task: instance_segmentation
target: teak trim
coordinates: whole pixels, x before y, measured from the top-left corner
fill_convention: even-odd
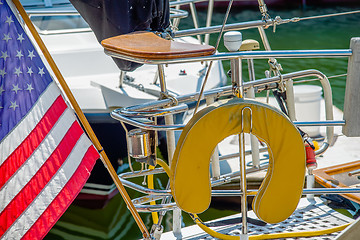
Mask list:
[[[316,182],[317,182],[321,185],[327,188],[335,188],[350,187],[345,184],[337,180],[332,177],[333,175],[360,169],[360,160],[356,161],[339,165],[329,167],[315,170],[313,172]],[[343,196],[351,200],[360,204],[360,194],[358,193],[350,193],[348,194],[340,194]]]

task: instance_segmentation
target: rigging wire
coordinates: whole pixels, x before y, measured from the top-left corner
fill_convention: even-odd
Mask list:
[[[300,80],[294,81],[294,84],[297,84],[309,82],[319,80],[318,78],[314,78],[310,79]],[[344,77],[347,76],[347,73],[343,73],[345,74],[342,74],[330,76],[326,77],[329,79],[340,77]]]
[[[215,52],[217,51],[219,46],[222,35],[224,31],[227,20],[232,6],[234,0],[230,0],[224,19],[217,41],[215,48]],[[208,67],[204,81],[202,85],[201,91],[200,91],[198,99],[196,105],[193,115],[197,112],[201,99],[201,95],[202,96],[205,89],[205,86],[207,82],[209,75],[211,69],[213,64],[213,61],[211,61]]]
[[[353,10],[355,11],[350,11],[346,12],[336,13],[321,15],[306,17],[298,18],[301,20],[308,20],[321,18],[330,17],[346,15],[360,13],[360,10]]]

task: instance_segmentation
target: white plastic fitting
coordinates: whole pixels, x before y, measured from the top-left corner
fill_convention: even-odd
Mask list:
[[[238,51],[242,43],[242,36],[241,32],[237,31],[229,31],[224,34],[224,46],[229,50],[227,51],[233,52]]]

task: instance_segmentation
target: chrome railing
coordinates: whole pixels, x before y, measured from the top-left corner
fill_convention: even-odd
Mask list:
[[[174,124],[156,125],[142,121],[143,118],[151,118],[189,111],[188,104],[199,99],[199,93],[193,93],[181,96],[176,96],[169,98],[120,109],[112,111],[111,116],[123,123],[129,124],[139,128],[151,131],[169,131],[180,130],[184,128],[185,124]],[[330,84],[327,78],[324,74],[317,70],[310,69],[256,80],[249,82],[244,82],[242,86],[244,92],[250,89],[255,89],[256,92],[272,89],[276,89],[281,82],[292,81],[306,77],[316,77],[315,79],[320,81],[324,93],[326,121],[292,122],[297,126],[327,126],[325,140],[316,154],[322,154],[328,147],[333,137],[333,126],[341,126],[345,124],[345,120],[334,120],[332,110],[332,97]],[[348,49],[342,50],[311,50],[289,51],[268,51],[224,53],[219,53],[214,55],[202,57],[186,59],[164,60],[138,60],[143,63],[162,64],[179,63],[187,62],[232,59],[236,58],[245,59],[267,59],[272,57],[283,58],[346,57],[351,56],[352,52]],[[171,189],[151,189],[134,183],[128,180],[128,178],[145,176],[151,174],[157,174],[164,173],[164,169],[157,169],[153,170],[143,170],[120,174],[119,177],[123,184],[128,187],[147,195],[133,200],[136,207],[140,212],[163,211],[173,210],[176,204],[172,203],[150,205],[144,205],[155,199],[161,199],[166,196],[171,197]],[[232,86],[226,86],[205,91],[201,97],[201,99],[228,97],[233,95]],[[234,173],[224,174],[218,178],[212,179],[211,186],[217,186],[239,179],[239,172],[232,172]],[[240,196],[242,191],[223,190],[212,190],[213,196]],[[303,194],[334,193],[338,193],[345,190],[306,189]],[[263,170],[267,168],[267,163],[258,168],[247,168],[247,173]],[[239,156],[239,152],[225,156],[221,156],[219,160],[221,161]],[[139,59],[129,58],[107,52],[109,55],[133,61]],[[268,148],[262,147],[259,152],[265,152]],[[256,191],[250,191],[247,195],[256,194]],[[360,188],[355,190],[351,189],[352,192],[360,192]],[[251,154],[251,150],[247,150],[244,154]]]

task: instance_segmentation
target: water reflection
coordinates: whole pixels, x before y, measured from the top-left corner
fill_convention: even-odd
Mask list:
[[[74,205],[72,204],[51,230],[45,238],[46,239],[121,239],[136,239],[141,238],[141,234],[134,221],[130,213],[127,209],[124,202],[118,193],[103,209],[89,209]]]

